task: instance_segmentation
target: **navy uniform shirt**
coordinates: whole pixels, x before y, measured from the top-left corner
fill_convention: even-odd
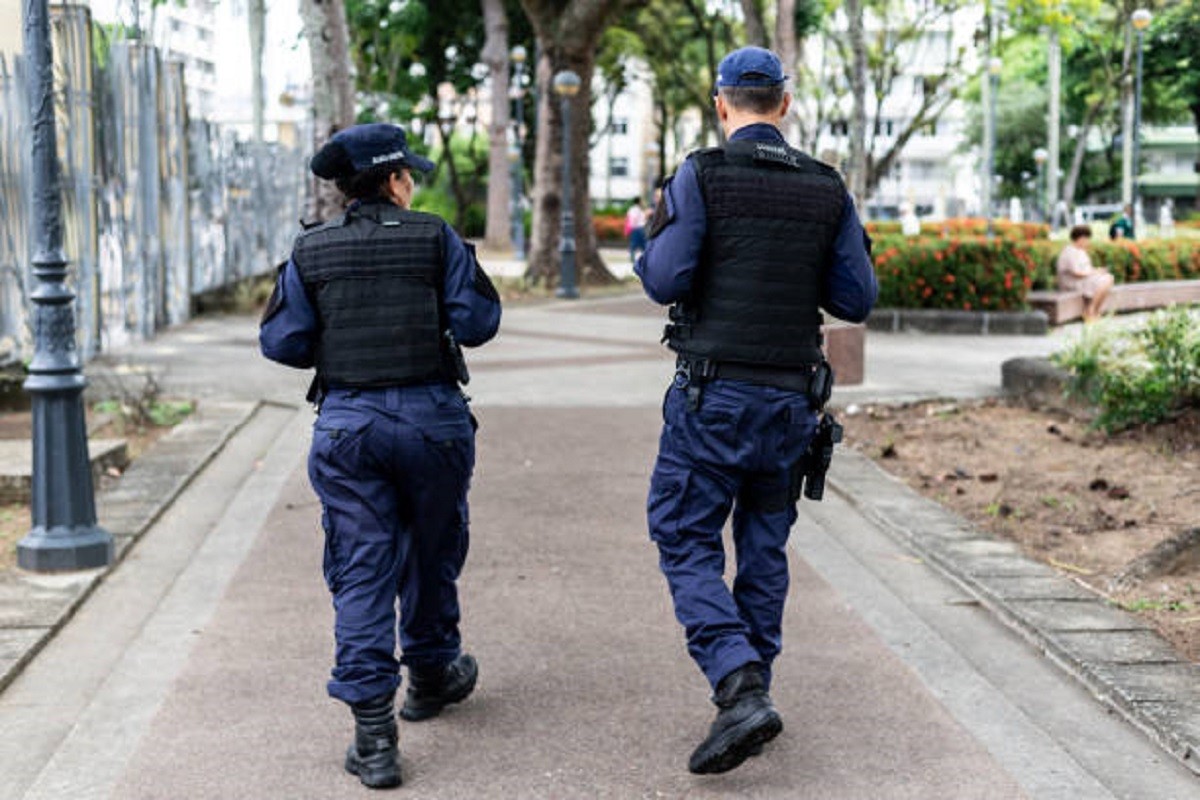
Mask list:
[[[476,291],[476,261],[473,254],[450,226],[443,222],[443,256],[445,267],[443,303],[449,326],[459,344],[468,347],[480,346],[494,337],[499,327],[501,308],[499,300]],[[316,311],[306,292],[296,265],[289,259],[277,279],[276,295],[272,297],[272,310],[261,325],[259,337],[261,350],[267,358],[298,369],[314,367],[319,328]]]
[[[666,226],[650,241],[634,268],[648,296],[657,303],[668,305],[681,300],[691,290],[695,272],[699,264],[706,231],[706,210],[694,167],[690,160],[684,163],[663,190],[662,199],[668,219]],[[847,201],[822,289],[821,306],[835,317],[850,322],[863,322],[874,305],[878,289],[866,242],[865,234],[852,201],[847,194]],[[743,140],[784,144],[785,140],[779,130],[772,125],[759,123],[739,128],[730,138],[731,142]]]

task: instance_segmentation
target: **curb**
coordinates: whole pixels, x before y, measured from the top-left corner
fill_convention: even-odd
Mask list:
[[[1180,658],[1166,640],[1138,618],[1109,604],[1088,588],[1045,565],[1022,555],[1014,544],[982,534],[962,518],[922,496],[858,452],[843,450],[828,479],[832,489],[874,524],[904,544],[976,598],[1000,619],[1186,766],[1200,776],[1200,666]]]
[[[981,335],[1046,335],[1049,330],[1048,316],[1042,311],[1027,311],[1005,312],[924,309],[883,309],[873,310],[865,323],[870,331],[885,332],[918,332],[934,334]]]
[[[174,428],[140,458],[134,462],[113,488],[96,493],[98,519],[114,538],[114,562],[106,568],[77,573],[37,574],[14,570],[3,579],[0,597],[0,692],[6,688],[73,615],[110,572],[117,567],[135,544],[265,403],[261,402],[204,403],[195,415]],[[7,607],[11,598],[20,605],[33,607],[32,619],[22,619],[11,625]]]

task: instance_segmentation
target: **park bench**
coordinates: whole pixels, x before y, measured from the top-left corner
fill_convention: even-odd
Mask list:
[[[1155,309],[1178,303],[1200,303],[1200,280],[1174,280],[1118,284],[1114,286],[1102,310],[1106,313],[1115,313]],[[1085,305],[1082,293],[1075,291],[1051,291],[1033,291],[1028,294],[1027,301],[1032,308],[1046,313],[1051,325],[1058,325],[1081,318]]]

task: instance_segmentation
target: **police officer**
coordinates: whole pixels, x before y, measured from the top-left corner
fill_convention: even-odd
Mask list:
[[[690,757],[689,770],[703,774],[732,770],[782,731],[782,722],[769,697],[772,663],[781,649],[782,614],[788,586],[787,537],[797,517],[793,475],[815,431],[831,376],[821,351],[821,307],[843,320],[859,322],[868,315],[877,293],[867,239],[842,180],[834,170],[787,145],[778,127],[790,107],[781,62],[772,52],[750,46],[731,53],[720,63],[714,105],[728,139],[727,146],[692,153],[666,186],[650,227],[648,248],[635,269],[651,299],[672,308],[664,340],[677,354],[677,374],[664,399],[664,425],[649,494],[648,523],[690,652],[711,685],[718,712],[709,734]],[[731,591],[724,581],[725,555],[721,532],[732,511],[737,570]]]
[[[338,133],[312,158],[311,169],[317,177],[333,180],[351,201],[342,216],[301,234],[280,273],[261,325],[260,345],[267,358],[298,368],[315,367],[319,408],[309,460],[309,478],[321,501],[325,534],[324,573],[335,608],[336,661],[328,694],[350,705],[357,725],[344,767],[371,788],[396,786],[401,778],[393,704],[401,662],[408,668],[409,684],[401,716],[412,721],[429,718],[471,694],[477,678],[477,662],[461,650],[456,582],[468,551],[468,486],[474,463],[474,421],[458,382],[466,379],[458,345],[479,346],[494,337],[500,321],[500,298],[468,247],[441,218],[409,210],[414,188],[412,171],[429,172],[434,164],[410,151],[403,128],[383,123],[356,126]],[[397,597],[401,659],[396,659]]]

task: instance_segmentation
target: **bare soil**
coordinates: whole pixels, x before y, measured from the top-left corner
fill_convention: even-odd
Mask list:
[[[121,438],[126,440],[127,452],[130,463],[134,461],[170,430],[171,426],[136,425],[118,415],[97,414],[90,409],[86,412],[89,438]],[[16,562],[16,543],[29,532],[31,525],[30,508],[26,503],[0,505],[0,570],[15,568]],[[29,412],[0,412],[0,439],[27,439],[31,437],[32,420]],[[122,471],[111,469],[100,477],[99,484],[94,488],[98,491],[113,485],[120,477]]]
[[[1192,412],[1171,423],[1108,436],[1089,427],[1088,421],[1063,410],[1036,410],[996,400],[971,403],[923,403],[899,407],[869,406],[845,416],[847,442],[925,495],[956,511],[982,530],[1018,543],[1024,552],[1079,580],[1101,595],[1152,622],[1187,658],[1200,662],[1200,558],[1172,574],[1149,578],[1130,588],[1119,588],[1112,582],[1122,568],[1160,542],[1200,523],[1200,413]]]

